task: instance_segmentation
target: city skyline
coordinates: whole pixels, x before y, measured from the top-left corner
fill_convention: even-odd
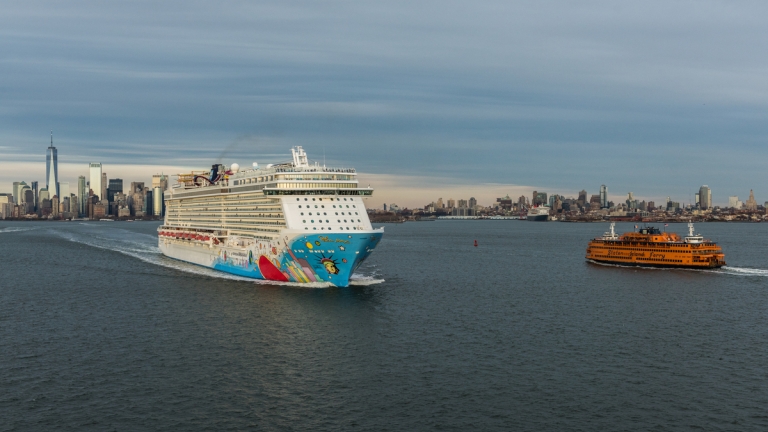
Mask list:
[[[767,36],[761,19],[768,7],[760,3],[730,5],[706,1],[698,3],[694,15],[686,5],[661,2],[638,4],[592,3],[588,5],[489,1],[471,5],[459,2],[432,4],[291,4],[279,3],[200,5],[192,9],[171,0],[156,7],[149,22],[143,4],[87,3],[66,5],[53,2],[12,4],[3,9],[0,44],[7,59],[0,73],[7,90],[0,104],[1,185],[29,176],[26,164],[39,161],[37,147],[47,141],[51,127],[57,135],[59,176],[73,183],[76,176],[67,173],[68,164],[97,161],[107,166],[126,165],[125,172],[108,172],[126,179],[132,168],[174,173],[178,167],[204,169],[212,164],[282,159],[292,145],[303,145],[313,158],[338,166],[353,166],[383,186],[421,202],[438,185],[504,185],[569,194],[607,184],[612,192],[634,191],[638,196],[657,199],[670,195],[687,202],[693,190],[706,183],[713,188],[715,203],[726,204],[728,196],[762,190],[761,161],[767,156],[768,90],[763,78],[768,62],[760,49]]]
[[[463,197],[476,196],[482,202],[492,202],[501,195],[527,195],[541,187],[494,183],[478,184],[456,184],[446,187],[457,179],[428,178],[427,182],[417,177],[411,177],[411,183],[421,184],[420,193],[415,193],[415,188],[390,183],[392,175],[379,175],[367,173],[359,173],[360,182],[370,184],[377,190],[372,197],[367,200],[370,208],[378,208],[382,205],[396,202],[402,207],[417,208],[432,196]],[[131,165],[121,164],[110,166],[115,174],[107,178],[101,162],[87,162],[88,170],[86,181],[91,190],[95,184],[98,190],[93,193],[99,196],[107,192],[109,179],[140,178],[147,180],[158,174],[165,174],[171,183],[176,173],[205,169],[204,167],[186,167],[162,166],[163,172],[155,171],[157,165]],[[71,192],[77,195],[80,188],[79,182],[61,181],[62,178],[68,179],[83,172],[81,164],[73,163],[64,164],[67,175],[59,176],[58,148],[53,145],[53,131],[50,144],[46,151],[46,163],[45,167],[46,189],[51,175],[59,180],[56,184],[57,190],[63,183],[69,190],[69,184],[78,184],[78,189]],[[602,201],[603,187],[607,188],[606,201],[622,201],[622,197],[632,192],[638,200],[662,202],[668,197],[685,205],[698,203],[700,193],[708,185],[703,185],[694,189],[685,197],[669,195],[661,196],[651,196],[630,191],[622,193],[613,191],[604,184],[596,188]],[[725,207],[730,206],[733,196],[743,196],[743,193],[731,194],[716,194],[713,201],[710,188],[709,197],[712,202],[711,206]],[[16,193],[12,186],[9,190],[7,185],[21,181],[37,183],[37,180],[15,178],[9,183],[0,183],[0,193]],[[546,193],[575,198],[580,193],[575,190],[556,190],[548,189]],[[275,155],[273,161],[262,160],[267,163],[280,161],[279,156]],[[25,168],[24,172],[30,177],[29,173],[38,170]],[[749,193],[753,194],[753,188],[749,188]],[[756,198],[754,202],[763,202]],[[378,181],[382,186],[375,186]],[[32,162],[29,166],[36,167]],[[57,191],[56,195],[62,195]],[[591,196],[592,191],[588,189]]]

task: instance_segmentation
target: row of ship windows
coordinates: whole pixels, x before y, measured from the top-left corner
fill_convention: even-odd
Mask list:
[[[322,223],[324,221],[320,219],[319,218],[318,223]],[[354,223],[356,221],[353,219],[349,219],[351,220],[349,221]],[[310,220],[311,223],[315,223],[315,220]],[[343,220],[337,220],[338,223],[341,223],[342,221]],[[302,220],[303,223],[307,223],[306,220]],[[344,222],[346,223],[347,221],[345,218],[343,221]],[[325,220],[326,223],[331,223],[327,220]],[[358,218],[357,222],[361,222],[360,218],[359,220]]]
[[[278,226],[285,226],[285,222],[254,222],[239,220],[230,220],[223,223],[218,221],[214,221],[214,226],[227,226],[231,224],[242,223],[246,223],[250,226],[265,226],[269,225]],[[208,224],[213,221],[209,221],[200,219],[193,219],[169,218],[169,222],[174,223],[186,223],[184,222],[203,224]]]
[[[623,250],[640,251],[655,252],[659,252],[659,249],[653,249],[624,247],[620,249]],[[711,249],[707,250],[706,249],[702,250],[692,250],[689,252],[696,253],[710,253],[717,250]],[[606,247],[594,246],[595,248],[600,249],[607,249]],[[680,253],[686,252],[684,251],[680,251]]]
[[[340,208],[344,208],[341,204],[337,207]],[[325,208],[325,206],[324,205],[320,205],[320,208]],[[314,208],[318,208],[318,204],[314,205]],[[313,208],[309,205],[307,205],[306,208]],[[336,204],[331,207],[336,208],[337,208]],[[356,208],[356,207],[353,203],[352,208]],[[351,206],[347,205],[346,204],[346,208],[348,208]],[[302,208],[302,204],[297,207]]]
[[[330,201],[347,201],[347,198],[325,198],[325,200]],[[318,200],[319,201],[323,201],[324,198],[313,198],[310,200],[314,201]],[[308,198],[305,197],[303,200],[308,202]],[[300,198],[296,198],[296,201],[300,201],[302,199]],[[349,197],[349,201],[353,201],[353,199]]]
[[[312,216],[312,212],[308,212],[308,215]],[[335,212],[335,215],[339,215],[339,212]],[[327,215],[327,213],[325,212],[323,212],[323,215]],[[301,212],[301,215],[304,216],[304,212]],[[346,213],[342,212],[341,211],[341,215],[343,215]],[[352,214],[352,212],[349,212],[350,217]],[[355,215],[358,215],[358,212],[355,212]],[[319,211],[318,213],[317,211],[317,215],[320,215]]]
[[[325,230],[327,229],[329,231],[334,230],[330,227],[326,228],[324,227],[320,227],[320,230]],[[350,227],[339,227],[338,230],[342,230],[347,229],[345,230],[350,230]],[[319,228],[315,227],[312,227],[312,230],[316,230]],[[359,228],[355,227],[352,227],[352,230],[356,230]],[[308,230],[309,230],[308,226],[303,229]]]

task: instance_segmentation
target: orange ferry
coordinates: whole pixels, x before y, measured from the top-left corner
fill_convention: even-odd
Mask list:
[[[616,235],[614,231],[615,223],[611,223],[610,231],[590,241],[586,253],[586,259],[592,262],[636,266],[705,269],[722,267],[726,265],[723,252],[720,246],[698,234],[694,234],[693,223],[688,223],[689,235],[682,239],[678,234],[662,232],[655,228],[649,227],[640,228],[637,232],[628,232],[620,236]]]

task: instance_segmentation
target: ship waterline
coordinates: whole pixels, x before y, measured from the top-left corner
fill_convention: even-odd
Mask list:
[[[165,256],[241,276],[274,281],[306,283],[323,282],[342,287],[347,286],[353,273],[370,254],[382,238],[383,229],[372,229],[362,198],[372,194],[372,189],[358,187],[355,171],[309,164],[302,147],[292,149],[293,161],[286,163],[241,171],[235,163],[229,168],[215,164],[209,172],[196,172],[178,175],[179,181],[165,198],[166,210],[164,224],[158,228],[159,247]]]

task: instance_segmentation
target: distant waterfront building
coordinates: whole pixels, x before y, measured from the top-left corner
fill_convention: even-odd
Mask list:
[[[102,173],[101,182],[101,191],[99,196],[100,200],[107,200],[107,190],[108,186],[107,179],[107,175],[106,173]]]
[[[12,191],[14,203],[17,204],[21,203],[22,197],[21,192],[24,187],[27,187],[27,184],[23,181],[19,182],[13,182],[13,187]]]
[[[163,189],[159,186],[153,188],[153,212],[154,216],[163,217],[165,212],[164,203],[164,193]],[[384,204],[385,208],[386,211],[386,204]]]
[[[39,192],[38,187],[39,189],[38,181],[32,181],[31,183],[31,187],[34,194],[34,199],[33,203],[34,207],[34,211],[37,212],[38,210],[39,202],[38,200],[39,196]]]
[[[59,188],[58,188],[60,195],[59,194],[60,202],[62,203],[67,199],[69,198],[71,193],[70,190],[69,183],[67,182],[60,182],[59,184]]]
[[[56,195],[55,194],[51,200],[51,210],[52,208],[51,215],[56,218],[59,214],[60,204],[59,199],[60,198]]]
[[[749,197],[746,203],[745,208],[748,210],[757,210],[757,203],[754,197],[753,191],[751,189],[750,192]]]
[[[12,217],[14,204],[12,194],[0,193],[0,219],[4,219]]]
[[[738,196],[729,196],[729,203],[728,207],[730,208],[734,208],[734,209],[738,208],[737,205],[738,201]]]
[[[599,196],[600,204],[600,208],[604,209],[609,208],[608,205],[607,189],[606,185],[601,185],[600,188]]]
[[[93,162],[89,164],[89,182],[90,190],[92,190],[94,195],[102,194],[102,164]],[[99,200],[103,196],[99,195]]]
[[[58,184],[58,173],[57,150],[53,145],[52,132],[51,133],[51,143],[47,150],[46,157],[46,187],[51,194],[55,195],[59,195]]]
[[[119,193],[123,193],[123,180],[118,178],[114,179],[109,179],[108,187],[107,192],[107,199],[109,203],[115,202],[115,195]]]
[[[157,174],[152,176],[152,188],[154,191],[154,188],[159,187],[165,192],[168,188],[168,179],[166,175],[162,174]]]
[[[87,212],[87,207],[88,189],[86,183],[86,178],[83,176],[78,176],[78,191],[79,217],[84,217]]]
[[[699,202],[701,210],[706,210],[712,208],[712,202],[711,189],[706,185],[702,185],[699,191]]]
[[[469,201],[468,202],[468,207],[471,209],[475,209],[477,206],[477,201],[474,197],[470,197]]]
[[[451,198],[450,197],[447,201],[447,208],[450,209],[454,208],[456,206],[455,204],[455,200]],[[390,209],[391,211],[391,207],[390,205]]]

